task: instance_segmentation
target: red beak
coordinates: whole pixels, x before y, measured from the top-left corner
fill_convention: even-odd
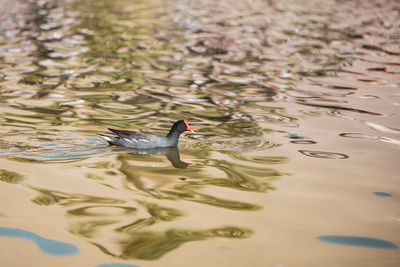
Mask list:
[[[190,127],[188,122],[186,121],[188,120],[184,120],[184,122],[187,127],[187,129],[186,130],[190,132],[194,132],[194,130]]]

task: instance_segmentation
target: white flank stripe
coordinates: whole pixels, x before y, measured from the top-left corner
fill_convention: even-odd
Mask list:
[[[122,139],[133,144],[135,140],[127,139],[128,138],[124,138]]]
[[[104,140],[108,141],[112,141],[113,140],[109,137],[108,136],[100,135],[100,138],[101,136]]]

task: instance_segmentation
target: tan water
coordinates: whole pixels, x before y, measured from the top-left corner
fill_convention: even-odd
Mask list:
[[[400,1],[280,1],[244,0],[200,1],[170,0],[2,1],[0,6],[0,266],[95,266],[99,267],[142,266],[399,266],[400,226],[400,45]],[[108,127],[166,134],[173,121],[186,118],[197,132],[182,135],[178,149],[159,151],[136,151],[108,146],[97,134],[106,132]]]

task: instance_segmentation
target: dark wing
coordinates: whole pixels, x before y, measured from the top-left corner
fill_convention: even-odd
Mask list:
[[[154,135],[149,134],[141,133],[133,131],[123,130],[119,130],[108,128],[108,130],[120,137],[128,137],[134,139],[149,139]]]

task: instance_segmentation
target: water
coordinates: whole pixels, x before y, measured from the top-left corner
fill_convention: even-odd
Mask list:
[[[68,256],[78,254],[79,250],[76,246],[67,243],[61,242],[54,240],[47,239],[37,235],[31,232],[15,228],[0,227],[0,236],[11,237],[23,239],[27,240],[32,241],[38,246],[43,253],[59,256]]]
[[[367,237],[351,236],[319,236],[318,239],[325,242],[329,242],[337,244],[342,244],[352,246],[356,246],[367,247],[383,249],[397,249],[398,247],[394,244],[390,242],[383,240],[372,238]]]
[[[171,0],[131,1],[123,0],[79,1],[27,1],[0,1],[0,201],[0,226],[4,229],[15,229],[29,236],[29,240],[48,240],[77,247],[79,254],[62,257],[50,257],[26,242],[9,236],[0,238],[2,264],[13,266],[41,265],[96,266],[188,266],[278,266],[398,266],[399,207],[400,83],[398,1],[283,1],[199,1]],[[127,129],[165,135],[174,121],[186,118],[196,133],[183,133],[178,148],[146,151],[110,147],[97,134],[107,132],[107,128]],[[358,245],[371,239],[390,245],[390,249]],[[336,244],[321,242],[324,236],[333,237]],[[28,252],[33,254],[29,257],[17,257]]]

